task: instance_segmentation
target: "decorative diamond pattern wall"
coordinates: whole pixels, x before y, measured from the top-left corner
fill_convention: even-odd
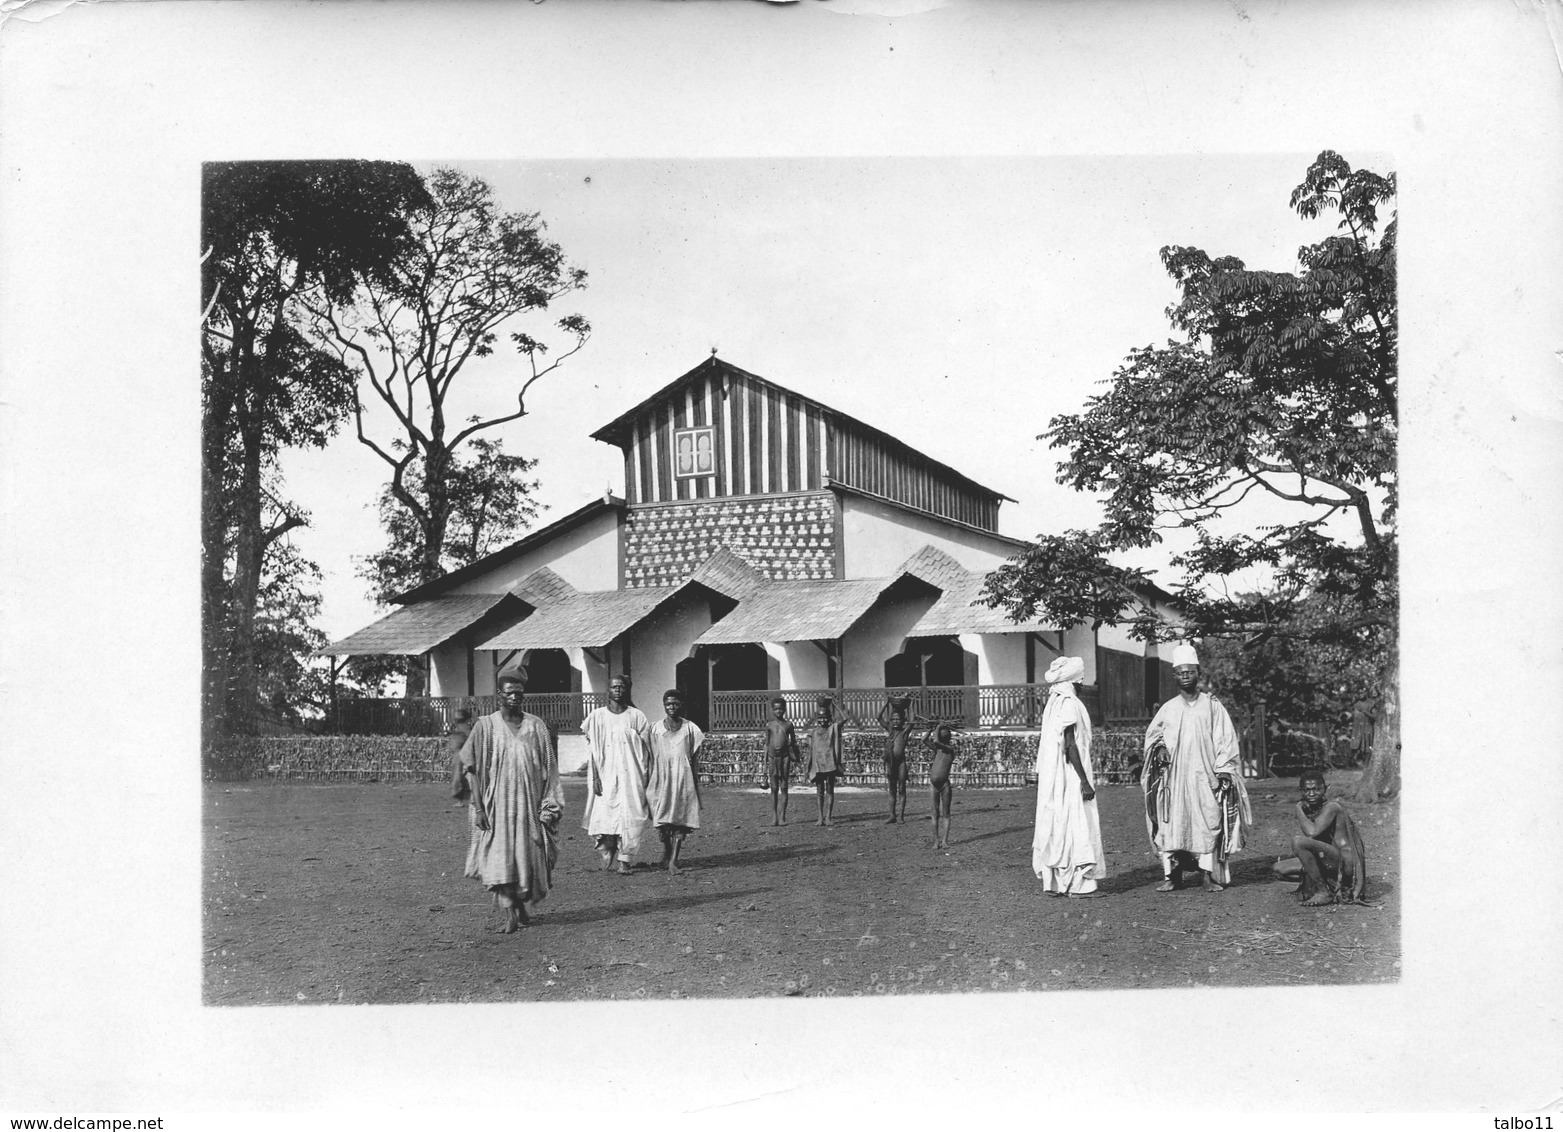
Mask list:
[[[717,499],[631,506],[625,533],[625,588],[672,585],[682,581],[724,544],[773,580],[827,580],[835,578],[834,496],[828,492],[802,494]]]

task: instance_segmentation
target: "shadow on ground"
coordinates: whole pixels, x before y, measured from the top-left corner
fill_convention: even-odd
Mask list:
[[[662,898],[594,906],[540,918],[535,922],[564,926],[611,920],[622,917],[688,909],[706,904],[771,892],[770,886],[758,888],[726,890],[720,892]]]

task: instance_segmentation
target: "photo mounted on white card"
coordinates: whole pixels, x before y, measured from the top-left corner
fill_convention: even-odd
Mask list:
[[[454,1110],[518,1102],[533,1116],[869,1114],[1198,1109],[1530,1111],[1549,1102],[1557,1055],[1555,747],[1559,451],[1554,394],[1563,172],[1551,10],[1483,0],[1438,5],[1060,4],[606,4],[101,4],[7,11],[0,81],[0,497],[8,538],[0,705],[27,770],[1,828],[8,870],[3,1100],[30,1112]],[[401,419],[368,379],[390,379],[359,273],[387,267],[437,170],[488,184],[496,213],[537,215],[510,250],[560,262],[536,304],[467,357],[445,391],[444,439],[477,425],[431,474],[453,492],[437,563],[413,552],[428,513],[427,383]],[[1144,518],[1099,477],[1115,467],[1141,487],[1169,468],[1133,438],[1231,455],[1236,394],[1322,376],[1362,398],[1351,455],[1313,428],[1351,405],[1301,383],[1248,425],[1367,492],[1374,533],[1396,532],[1397,568],[1358,590],[1340,581],[1372,556],[1360,516],[1295,499],[1255,484],[1236,515],[1128,548]],[[324,210],[277,183],[269,224],[236,242],[261,257],[312,246],[340,288],[278,274],[288,313],[257,304],[243,381],[219,382],[235,299],[203,234],[203,191],[216,171],[338,160],[385,163]],[[1393,332],[1357,303],[1351,343],[1327,326],[1365,266],[1302,270],[1298,252],[1344,236],[1338,211],[1300,217],[1291,197],[1324,152],[1397,183],[1359,247],[1381,259],[1390,216],[1403,224]],[[1362,639],[1327,641],[1304,657],[1279,630],[1384,594],[1398,584],[1405,783],[1363,772],[1394,730]],[[1232,566],[1281,530],[1288,548],[1205,589],[1261,620],[1237,639],[1212,631],[1212,606],[1179,612],[1199,633],[1144,640],[1192,565]],[[1152,727],[1177,688],[1181,645],[1227,717]],[[1230,373],[1205,366],[1204,301],[1242,315]],[[1374,353],[1397,338],[1393,431]],[[1172,770],[1205,728],[1227,761]],[[1203,829],[1224,847],[1167,849],[1156,835]],[[1305,560],[1312,605],[1276,603]],[[616,674],[646,738],[611,707]],[[1099,626],[1090,600],[1130,599]],[[1269,482],[1322,499],[1330,484]]]
[[[207,495],[205,759],[208,786],[205,999],[210,1005],[782,997],[1395,982],[1399,969],[1395,180],[1391,158],[1318,154],[1189,157],[215,162],[203,166]],[[362,963],[360,944],[393,937],[396,962]]]

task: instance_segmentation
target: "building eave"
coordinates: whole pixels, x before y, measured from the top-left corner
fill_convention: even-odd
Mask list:
[[[954,519],[866,490],[831,479],[827,483],[828,489],[839,493],[861,497],[924,518],[997,540],[1010,545],[1019,550],[1027,548],[1033,544],[1028,541],[1007,536],[980,526]]]
[[[523,554],[599,515],[616,510],[622,513],[626,507],[625,500],[611,495],[594,500],[573,512],[472,563],[390,598],[392,604],[409,605],[435,597]]]

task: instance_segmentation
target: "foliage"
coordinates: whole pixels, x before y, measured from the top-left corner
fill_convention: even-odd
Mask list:
[[[275,721],[298,729],[319,716],[329,699],[328,680],[318,664],[311,664],[312,654],[327,643],[325,635],[314,625],[322,607],[319,588],[321,573],[316,563],[304,558],[288,540],[279,540],[268,547],[256,615],[256,652],[260,700]]]
[[[1058,468],[1058,482],[1103,498],[1104,520],[1099,529],[1045,538],[989,577],[984,599],[1018,617],[1047,616],[1064,623],[1127,624],[1144,640],[1170,635],[1144,573],[1113,565],[1115,555],[1158,545],[1167,531],[1183,531],[1191,544],[1170,559],[1182,575],[1174,587],[1181,635],[1238,637],[1256,649],[1273,640],[1335,650],[1384,666],[1380,691],[1398,704],[1393,666],[1397,605],[1396,477],[1398,312],[1395,288],[1396,219],[1380,224],[1379,211],[1395,197],[1395,178],[1352,168],[1339,155],[1321,152],[1291,197],[1291,207],[1306,220],[1333,212],[1341,217],[1335,235],[1300,249],[1295,273],[1250,269],[1239,259],[1179,245],[1162,248],[1161,258],[1180,295],[1166,313],[1181,338],[1131,351],[1104,392],[1090,398],[1082,412],[1054,417],[1043,437],[1067,453]],[[1249,497],[1285,504],[1286,521],[1261,527],[1243,522]],[[1229,581],[1255,569],[1269,575],[1264,594],[1232,595]]]
[[[266,575],[268,556],[281,537],[308,519],[282,497],[276,457],[283,447],[324,444],[352,408],[352,378],[340,358],[313,343],[297,301],[310,288],[345,299],[362,278],[380,274],[396,249],[409,239],[404,212],[427,197],[412,167],[382,162],[312,162],[211,163],[204,168],[202,204],[203,364],[202,534],[203,720],[208,740],[217,733],[253,731],[262,697],[264,632],[256,622],[264,588],[284,575]]]
[[[530,502],[532,461],[504,455],[498,443],[478,434],[524,417],[528,390],[585,346],[591,327],[578,313],[556,319],[552,325],[566,341],[565,349],[550,356],[550,347],[515,320],[547,310],[552,302],[585,286],[585,272],[568,264],[536,213],[501,211],[487,182],[451,169],[436,169],[427,180],[431,204],[412,216],[412,238],[382,277],[369,280],[351,303],[322,290],[311,301],[319,330],[359,376],[354,415],[358,439],[385,463],[391,476],[381,501],[388,546],[364,568],[379,600],[432,579],[478,554],[493,539],[515,532],[535,511]],[[488,416],[471,415],[460,421],[452,414],[455,385],[471,360],[492,357],[502,332],[526,367],[512,381],[514,407]],[[369,419],[366,402],[391,422],[388,435]],[[423,676],[409,670],[409,694],[419,693]],[[476,389],[480,369],[461,387]]]
[[[1089,399],[1083,413],[1055,416],[1044,438],[1068,453],[1059,466],[1059,483],[1105,496],[1101,529],[1046,539],[990,579],[988,599],[1025,617],[1039,611],[1066,620],[1129,621],[1144,638],[1167,633],[1141,591],[1144,574],[1112,566],[1109,555],[1158,544],[1167,528],[1191,531],[1194,546],[1171,560],[1184,573],[1177,591],[1181,611],[1196,634],[1233,633],[1320,639],[1361,626],[1393,624],[1395,601],[1396,305],[1394,287],[1395,219],[1375,241],[1379,207],[1393,197],[1395,179],[1352,169],[1336,154],[1324,152],[1292,197],[1292,207],[1306,218],[1339,209],[1342,233],[1300,250],[1297,273],[1250,270],[1239,260],[1184,247],[1164,247],[1161,258],[1182,296],[1166,313],[1187,338],[1132,351],[1106,391]],[[1255,493],[1294,505],[1291,520],[1254,533],[1220,534],[1215,525]],[[1256,566],[1270,570],[1275,585],[1261,598],[1234,598],[1209,584]],[[1316,621],[1296,616],[1311,593],[1341,598],[1347,619]],[[1354,538],[1340,537],[1330,524],[1343,516],[1354,522]]]
[[[1201,646],[1202,678],[1211,691],[1231,704],[1265,703],[1269,717],[1297,725],[1325,722],[1336,727],[1359,700],[1377,701],[1381,693],[1381,663],[1387,630],[1380,625],[1353,629],[1351,637],[1300,642],[1290,637],[1274,636],[1259,641],[1212,637]],[[1339,599],[1315,594],[1301,602],[1295,618],[1300,622],[1321,628],[1350,622],[1356,618],[1338,608]],[[1240,601],[1262,601],[1261,595],[1245,595]]]
[[[449,475],[452,508],[439,558],[441,574],[468,565],[517,537],[537,516],[539,508],[532,495],[539,484],[531,476],[537,461],[504,453],[502,441],[475,437],[469,446],[472,452],[453,454]],[[387,486],[379,497],[379,514],[388,542],[378,553],[360,559],[358,574],[370,583],[373,597],[382,604],[423,582],[423,529]],[[407,477],[409,489],[421,495],[420,471],[412,470]]]

